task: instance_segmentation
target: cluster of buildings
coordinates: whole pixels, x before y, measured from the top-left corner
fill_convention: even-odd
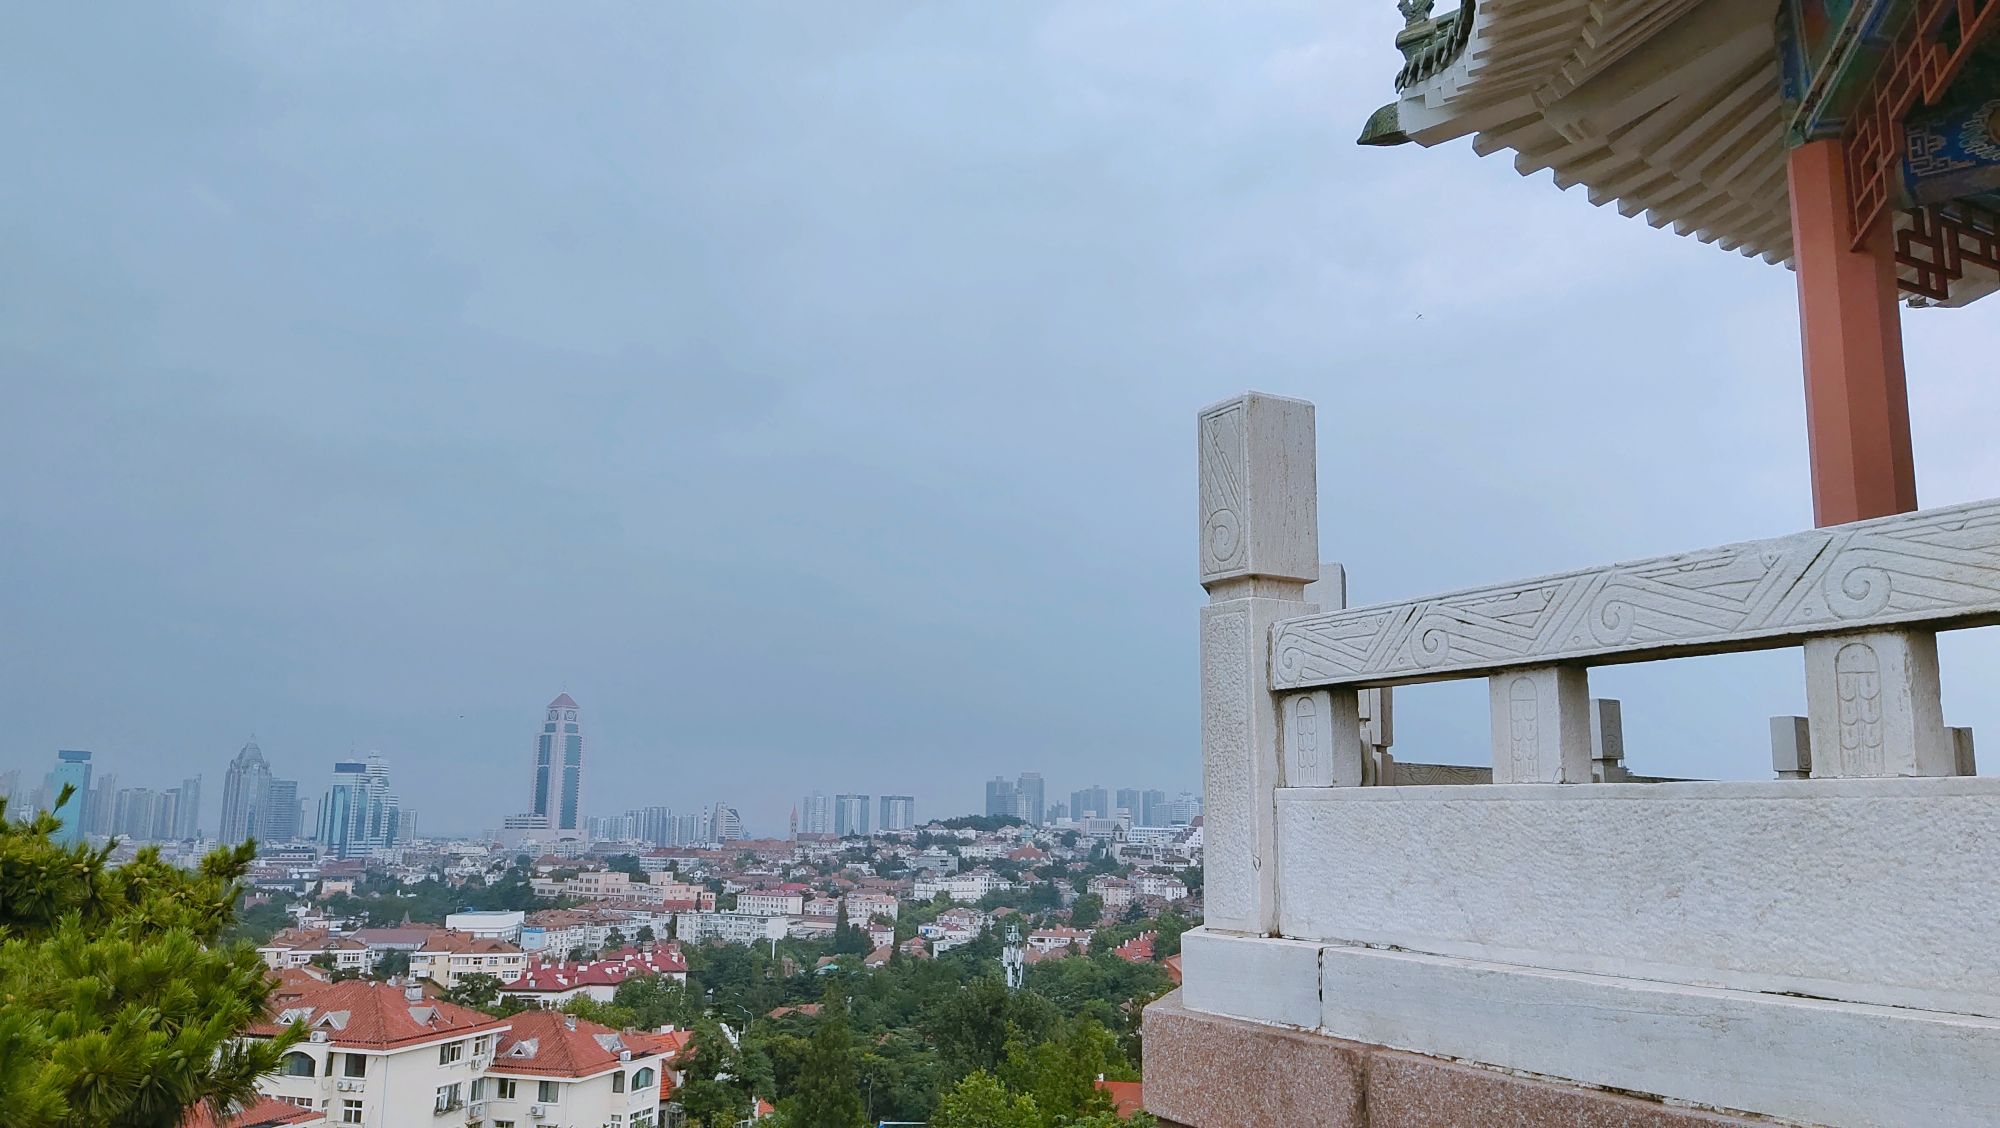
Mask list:
[[[1048,802],[1044,779],[1039,773],[1027,772],[1012,780],[997,775],[985,785],[985,814],[990,817],[1013,817],[1035,826],[1054,824],[1084,825],[1094,821],[1122,821],[1126,826],[1167,827],[1190,825],[1201,813],[1201,798],[1190,792],[1182,792],[1170,799],[1165,791],[1156,789],[1120,788],[1113,792],[1098,784],[1072,791],[1069,801]]]
[[[619,1030],[556,1011],[534,1009],[500,1019],[448,1001],[433,984],[325,980],[302,969],[282,972],[268,1020],[250,1028],[252,1038],[275,1038],[296,1022],[307,1028],[309,1038],[285,1055],[280,1071],[258,1082],[265,1101],[245,1111],[239,1122],[273,1125],[358,1125],[367,1128],[418,1128],[445,1123],[517,1128],[533,1125],[586,1125],[610,1128],[669,1128],[682,1122],[674,1099],[690,1049],[689,1032]]]

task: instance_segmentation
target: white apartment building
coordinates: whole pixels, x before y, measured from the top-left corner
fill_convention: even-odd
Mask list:
[[[413,978],[428,979],[446,989],[456,986],[468,974],[486,974],[505,982],[519,977],[527,967],[527,956],[519,947],[501,940],[476,938],[463,933],[441,931],[432,933],[419,948],[410,954],[410,972]]]
[[[494,1128],[527,1128],[538,1125],[601,1128],[654,1128],[658,1123],[662,1080],[668,1044],[664,1036],[622,1032],[560,1012],[535,1011],[514,1015],[480,1087],[479,1099],[486,1122]]]
[[[914,898],[919,901],[929,901],[939,893],[945,893],[951,900],[961,903],[975,903],[990,893],[1014,888],[1014,884],[988,870],[976,870],[958,874],[929,876],[916,880],[913,892]]]
[[[267,966],[275,970],[306,967],[318,960],[322,966],[330,965],[333,970],[365,972],[374,966],[374,955],[367,944],[359,939],[335,935],[324,929],[293,928],[280,931],[257,950]]]
[[[788,922],[787,917],[740,913],[683,912],[676,919],[677,938],[686,943],[701,943],[711,939],[719,939],[729,943],[752,943],[776,937],[781,938],[787,934]]]
[[[430,997],[422,990],[356,980],[323,984],[300,977],[288,977],[272,997],[272,1020],[249,1028],[251,1037],[275,1037],[295,1021],[306,1024],[309,1039],[287,1054],[278,1072],[258,1081],[259,1092],[291,1104],[319,1111],[331,1125],[371,1128],[433,1128],[447,1112],[460,1113],[459,1125],[481,1116],[472,1094],[509,1022]]]
[[[1184,882],[1172,876],[1147,872],[1136,872],[1128,879],[1133,893],[1142,897],[1161,897],[1171,902],[1186,899],[1189,892]]]
[[[464,933],[482,939],[496,939],[518,944],[526,913],[518,910],[476,910],[447,914],[444,924],[447,930]]]
[[[776,915],[797,916],[803,912],[804,898],[802,893],[782,890],[760,889],[750,889],[737,894],[736,913],[770,916]]]
[[[899,912],[899,902],[894,895],[886,893],[865,893],[858,892],[847,894],[845,901],[850,922],[857,924],[865,923],[878,916],[896,919]]]

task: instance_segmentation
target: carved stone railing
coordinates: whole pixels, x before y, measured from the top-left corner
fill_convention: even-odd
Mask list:
[[[1335,1038],[1812,1123],[2000,1124],[2000,779],[1974,777],[1969,730],[1944,727],[1935,632],[2000,622],[2000,501],[1981,502],[1377,606],[1346,609],[1343,571],[1320,563],[1312,404],[1249,393],[1199,414],[1202,723],[1206,924],[1183,940],[1188,1010],[1318,1030]],[[1772,779],[1668,782],[1624,771],[1618,703],[1590,697],[1591,666],[1780,647],[1803,649],[1808,717],[1771,719]],[[1488,680],[1491,768],[1392,764],[1389,697],[1396,685],[1478,677]]]

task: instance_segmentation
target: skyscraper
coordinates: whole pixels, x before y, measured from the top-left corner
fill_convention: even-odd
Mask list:
[[[174,825],[171,834],[173,838],[185,840],[200,837],[201,776],[184,779],[179,789],[179,794],[175,807]]]
[[[549,829],[557,831],[577,831],[581,829],[580,798],[583,764],[583,744],[577,702],[565,692],[548,704],[543,727],[536,742],[531,789],[530,814],[546,816]]]
[[[1112,813],[1122,809],[1136,824],[1139,820],[1141,811],[1140,791],[1136,788],[1119,788],[1115,794],[1115,805]]]
[[[882,795],[879,801],[879,829],[884,832],[891,832],[912,830],[915,826],[914,797],[905,795]]]
[[[1016,815],[1031,825],[1038,826],[1043,824],[1046,816],[1045,785],[1040,773],[1028,772],[1020,775],[1016,783]]]
[[[1169,816],[1166,792],[1156,789],[1149,789],[1142,792],[1140,799],[1140,810],[1134,813],[1139,825],[1151,827],[1167,826]]]
[[[300,837],[302,815],[297,781],[271,777],[266,780],[257,824],[259,828],[256,835],[260,842],[288,842]]]
[[[56,766],[48,776],[51,794],[58,797],[63,786],[73,786],[75,791],[67,804],[56,812],[62,824],[53,837],[58,844],[71,845],[83,841],[88,813],[93,755],[87,750],[58,750]]]
[[[234,844],[261,834],[259,823],[263,812],[264,794],[272,774],[258,744],[252,739],[243,746],[231,763],[225,775],[220,826],[220,842]]]
[[[1015,783],[1003,777],[996,777],[986,783],[985,814],[990,817],[1007,817],[1016,815]]]
[[[841,794],[834,797],[834,833],[841,837],[865,837],[869,835],[869,796],[864,794]]]
[[[366,762],[349,760],[333,764],[333,782],[321,799],[316,835],[324,855],[344,859],[358,853],[357,824],[363,817],[360,812],[366,803]]]
[[[739,813],[726,803],[718,802],[713,808],[708,827],[709,838],[716,842],[725,843],[742,839],[745,835]]]
[[[1070,817],[1078,821],[1092,817],[1103,818],[1109,815],[1109,797],[1105,788],[1099,784],[1073,792],[1070,804]]]
[[[834,801],[822,793],[814,792],[800,800],[798,829],[800,833],[821,835],[834,833]]]

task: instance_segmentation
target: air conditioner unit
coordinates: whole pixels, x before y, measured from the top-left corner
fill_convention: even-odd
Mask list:
[[[339,1079],[336,1085],[337,1091],[346,1092],[358,1092],[365,1090],[365,1081],[358,1079]]]
[[[529,1107],[529,1116],[534,1119],[543,1119],[550,1115],[550,1111],[548,1106],[540,1105],[534,1105]]]
[[[309,1035],[309,1041],[316,1043],[325,1043],[329,1041],[329,1036],[325,1030],[312,1030]]]
[[[483,1119],[486,1113],[486,1104],[483,1100],[478,1102],[472,1102],[467,1108],[467,1115],[468,1119]]]

